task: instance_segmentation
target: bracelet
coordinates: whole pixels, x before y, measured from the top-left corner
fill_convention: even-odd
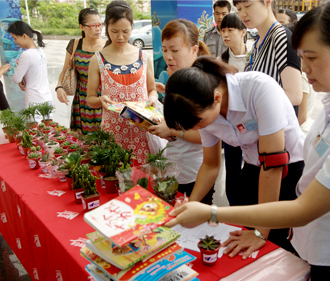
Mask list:
[[[55,89],[55,93],[57,90],[57,89],[62,88],[63,90],[63,87],[61,86],[57,86]]]
[[[255,235],[260,238],[264,240],[264,241],[268,240],[264,237],[263,237],[259,230],[255,229],[254,232]]]
[[[148,98],[148,100],[152,99],[157,100],[159,99],[155,96],[152,96]]]
[[[182,129],[180,136],[181,139],[183,139],[184,134],[185,130],[186,129]]]

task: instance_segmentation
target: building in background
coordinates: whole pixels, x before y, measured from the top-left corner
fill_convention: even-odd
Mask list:
[[[276,3],[276,9],[290,9],[294,11],[295,12],[306,12],[316,7],[324,2],[325,1],[315,0],[309,0],[311,1],[305,0],[288,0],[284,1],[278,0],[280,1],[275,1]]]
[[[150,12],[151,8],[151,0],[133,0],[134,3],[141,13],[143,13]]]

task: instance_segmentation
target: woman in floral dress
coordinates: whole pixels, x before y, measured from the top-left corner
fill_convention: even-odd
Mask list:
[[[129,44],[128,40],[131,34],[133,22],[132,10],[129,4],[125,1],[114,1],[107,5],[105,22],[106,28],[106,34],[111,44],[105,48],[100,52],[96,52],[91,61],[88,75],[89,79],[87,100],[90,107],[95,108],[103,106],[102,117],[102,124],[104,129],[114,133],[116,142],[126,148],[133,150],[139,164],[145,163],[146,152],[149,152],[146,134],[146,132],[131,124],[126,120],[120,117],[118,113],[112,112],[107,109],[112,101],[119,102],[125,102],[132,101],[141,102],[148,101],[148,105],[156,105],[158,96],[153,75],[152,59],[147,57],[147,53]],[[97,97],[97,92],[100,82],[102,89],[102,93],[101,97]]]

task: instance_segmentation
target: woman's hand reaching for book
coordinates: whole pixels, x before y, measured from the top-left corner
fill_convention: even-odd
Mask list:
[[[103,95],[99,98],[102,104],[102,107],[107,110],[108,110],[109,107],[112,102],[107,96]]]
[[[148,129],[148,130],[151,134],[156,135],[162,138],[166,139],[171,137],[172,135],[172,130],[169,128],[168,128],[164,119],[161,119],[161,121],[158,125],[150,126]],[[156,122],[158,121],[154,120],[152,120]]]
[[[147,101],[147,103],[145,107],[153,107],[157,108],[157,103],[158,97],[154,96],[150,96]]]

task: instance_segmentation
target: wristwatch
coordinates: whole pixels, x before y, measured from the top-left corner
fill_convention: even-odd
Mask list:
[[[254,232],[255,235],[260,238],[266,241],[266,238],[263,237],[259,230],[255,229]]]
[[[216,218],[217,207],[216,205],[212,205],[211,208],[211,217],[208,223],[208,225],[214,227],[218,225],[217,216]]]

